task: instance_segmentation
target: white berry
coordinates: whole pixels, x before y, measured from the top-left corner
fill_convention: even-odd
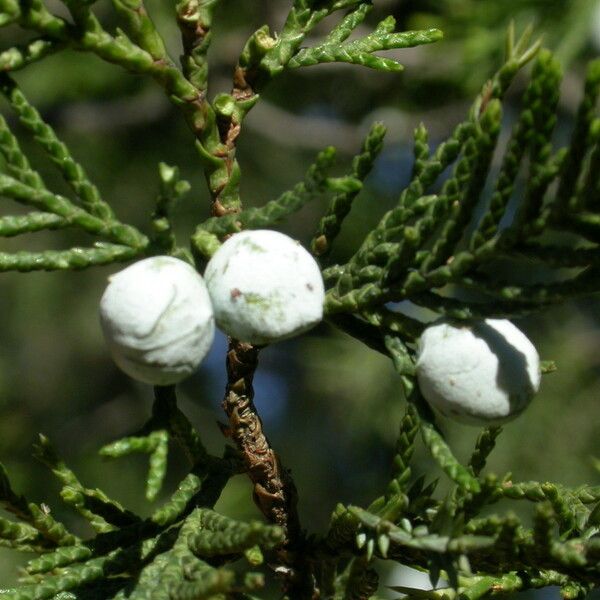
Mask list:
[[[209,261],[205,273],[205,278],[214,308],[217,325],[227,334],[239,340],[256,344],[264,344],[291,337],[309,329],[323,319],[324,286],[319,267],[311,255],[298,243],[284,234],[269,230],[253,230],[235,234],[224,243]]]
[[[100,320],[106,340],[114,360],[121,369],[135,379],[155,385],[169,385],[179,382],[194,372],[211,347],[214,336],[214,316],[209,296],[204,281],[193,267],[181,260],[167,256],[157,256],[142,260],[111,276],[100,303]]]
[[[470,424],[498,424],[513,418],[523,411],[539,388],[541,375],[538,352],[527,337],[510,321],[501,319],[487,319],[473,324],[459,324],[442,321],[428,327],[420,339],[416,366],[419,388],[429,404],[447,417]]]

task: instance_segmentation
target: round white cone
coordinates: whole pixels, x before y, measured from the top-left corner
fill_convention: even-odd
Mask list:
[[[180,381],[194,372],[211,347],[214,336],[214,317],[209,295],[202,277],[186,262],[167,256],[158,256],[142,260],[111,276],[100,303],[100,318],[104,335],[114,360],[121,369],[135,379],[155,385],[169,385]]]
[[[538,352],[527,337],[510,321],[501,319],[488,319],[474,324],[459,324],[442,321],[428,327],[420,338],[416,368],[419,387],[428,403],[445,416],[466,423],[484,425],[501,423],[515,417],[525,409],[539,388],[541,376]]]
[[[309,329],[321,321],[323,316],[324,286],[319,266],[314,259],[298,242],[283,234],[269,230],[253,230],[235,234],[225,242],[209,261],[204,275],[214,308],[216,323],[225,333],[239,340],[255,344],[265,344],[291,337]]]

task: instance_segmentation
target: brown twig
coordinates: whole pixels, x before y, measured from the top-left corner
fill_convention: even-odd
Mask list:
[[[241,131],[241,116],[235,113],[226,118],[217,119],[217,125],[221,142],[220,155],[225,161],[225,165],[229,179],[236,167],[236,143]],[[233,83],[230,95],[236,103],[250,100],[256,95],[248,70],[238,65],[234,68]],[[222,216],[241,211],[240,206],[231,206],[221,200],[221,192],[226,185],[222,184],[221,188],[213,191],[212,216]]]
[[[249,476],[254,485],[254,500],[261,511],[269,521],[282,527],[286,533],[286,545],[291,545],[300,537],[300,527],[296,508],[297,492],[289,473],[282,465],[264,432],[261,420],[253,403],[254,392],[252,382],[258,359],[259,349],[253,345],[231,339],[227,356],[227,366],[228,380],[223,407],[229,419],[229,426],[224,433],[232,438],[241,454]]]
[[[297,511],[297,491],[290,473],[281,463],[263,430],[262,421],[254,406],[252,381],[258,362],[259,348],[230,338],[227,360],[228,383],[222,405],[229,419],[229,427],[223,427],[224,433],[234,441],[241,455],[248,474],[254,486],[253,495],[255,503],[269,521],[282,527],[285,533],[284,542],[276,555],[277,563],[275,571],[282,576],[285,591],[290,599],[318,598],[311,568],[303,551],[304,540]]]

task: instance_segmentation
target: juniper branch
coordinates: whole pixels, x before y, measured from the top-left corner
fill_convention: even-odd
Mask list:
[[[469,465],[474,475],[478,476],[486,465],[487,458],[494,448],[496,443],[496,439],[502,431],[502,428],[497,426],[491,426],[483,429],[477,440],[475,449],[469,461]]]
[[[248,473],[254,484],[254,499],[258,506],[269,521],[282,527],[285,535],[285,544],[293,546],[300,534],[298,516],[296,511],[297,493],[289,474],[282,466],[263,431],[261,421],[252,402],[253,394],[252,381],[258,358],[258,350],[248,344],[235,341],[227,356],[228,384],[223,403],[223,407],[229,418],[229,427],[225,432],[233,439],[241,454]]]
[[[167,61],[168,58],[164,42],[157,30],[151,18],[148,14],[142,0],[113,0],[112,3],[117,13],[127,25],[127,29],[131,32],[132,39],[138,46],[150,54],[156,62]]]
[[[4,95],[17,114],[22,125],[33,134],[36,140],[46,152],[67,182],[81,201],[84,208],[94,215],[106,221],[114,219],[114,214],[109,205],[101,199],[98,189],[88,178],[83,168],[71,156],[65,144],[58,139],[53,129],[43,121],[36,109],[31,105],[12,79],[5,75],[0,77],[0,90]]]
[[[211,28],[214,11],[218,4],[218,0],[204,0],[197,2],[186,0],[182,0],[176,4],[177,21],[181,32],[184,51],[181,60],[183,71],[188,80],[199,90],[205,90],[207,85],[208,66],[206,56],[211,40]]]
[[[132,226],[123,224],[115,220],[105,220],[92,215],[85,210],[77,207],[68,199],[60,195],[52,193],[44,189],[37,189],[23,183],[12,177],[0,174],[0,194],[14,200],[57,215],[65,219],[67,223],[81,228],[89,233],[98,235],[118,244],[122,244],[140,252],[144,250],[148,243],[147,238]]]
[[[590,140],[590,131],[597,112],[597,100],[600,93],[600,60],[590,62],[587,73],[583,100],[580,105],[567,159],[563,166],[555,211],[556,217],[559,218],[573,198],[576,185]]]
[[[0,252],[0,272],[12,271],[27,272],[42,270],[48,271],[63,270],[75,270],[87,268],[93,266],[112,264],[119,262],[126,262],[138,257],[139,253],[129,247],[107,244],[98,244],[93,248],[73,248],[68,250],[58,251],[47,250],[42,252],[33,252],[21,251],[13,253]]]
[[[419,428],[419,422],[413,404],[408,404],[405,414],[400,424],[400,429],[396,444],[392,468],[392,479],[388,485],[384,499],[384,505],[376,512],[384,519],[394,523],[408,504],[408,499],[406,495],[407,487],[412,471],[410,464],[413,454],[415,441]]]
[[[328,255],[331,250],[332,243],[339,233],[343,223],[351,208],[353,201],[358,194],[358,190],[354,190],[335,195],[330,202],[327,212],[321,219],[316,233],[311,244],[313,253],[323,258]],[[357,180],[363,182],[372,169],[373,165],[383,146],[383,140],[386,130],[382,124],[377,123],[372,126],[363,143],[361,153],[355,156],[352,162],[352,170],[351,175]]]
[[[249,228],[261,228],[273,225],[302,208],[306,203],[314,198],[328,187],[327,171],[332,167],[336,154],[334,147],[329,147],[318,154],[314,162],[307,171],[304,181],[296,185],[293,189],[283,193],[277,198],[268,202],[262,207],[246,209],[240,212],[207,219],[200,225],[192,239],[197,248],[201,248],[199,237],[205,232],[221,237]]]
[[[4,118],[0,115],[0,152],[5,159],[5,163],[4,167],[7,173],[22,183],[36,189],[45,189],[44,183],[39,173],[32,169],[27,158],[21,149],[17,139],[10,130]]]
[[[36,543],[33,547],[40,551],[47,546],[54,547],[60,545],[68,546],[77,543],[77,538],[65,529],[63,524],[55,520],[47,510],[27,500],[24,496],[16,494],[13,490],[4,466],[0,464],[0,502],[3,508],[38,531],[43,539],[41,543]]]
[[[92,526],[97,531],[101,533],[113,530],[113,526],[104,517],[112,518],[114,514],[125,517],[126,521],[138,521],[135,516],[126,512],[119,503],[109,498],[99,490],[86,489],[81,483],[73,471],[59,458],[47,437],[40,434],[38,444],[34,445],[35,456],[39,461],[46,465],[61,482],[63,486],[61,493],[62,499],[80,513]],[[93,509],[89,505],[89,499],[93,500]]]
[[[0,52],[0,72],[15,72],[43,59],[62,50],[65,46],[64,44],[41,37],[28,42],[27,44],[17,45]]]
[[[67,222],[59,216],[54,214],[43,212],[31,212],[26,215],[0,217],[0,236],[5,237],[11,237],[19,235],[48,229],[49,230],[60,229],[67,226]]]
[[[177,407],[173,387],[156,388],[153,415],[143,432],[115,443],[106,451],[116,456],[139,450],[151,453],[150,496],[157,494],[165,472],[168,438],[179,440],[192,468],[171,497],[145,521],[98,491],[89,489],[42,443],[42,455],[63,483],[62,497],[101,531],[92,540],[81,542],[40,507],[15,494],[3,476],[1,501],[22,523],[0,519],[0,544],[48,553],[30,563],[25,585],[7,595],[25,600],[58,597],[146,600],[152,598],[250,597],[262,584],[262,575],[249,571],[240,586],[231,570],[219,566],[243,556],[254,568],[266,558],[285,576],[284,591],[291,597],[368,597],[376,593],[375,556],[429,569],[434,579],[441,569],[466,600],[550,584],[560,585],[565,598],[580,597],[598,582],[597,508],[600,494],[596,488],[569,489],[549,483],[519,483],[480,476],[498,430],[483,431],[468,465],[461,464],[441,435],[416,386],[414,343],[425,325],[384,304],[404,299],[457,319],[521,314],[579,294],[596,293],[600,288],[596,266],[600,224],[594,202],[599,123],[595,110],[597,74],[591,69],[571,146],[554,152],[550,142],[555,119],[559,68],[547,52],[539,53],[521,115],[508,146],[492,198],[474,235],[469,237],[472,216],[484,190],[500,122],[500,102],[517,71],[540,51],[527,34],[516,42],[513,29],[508,34],[506,62],[476,100],[467,119],[431,155],[424,126],[415,132],[415,162],[411,184],[347,263],[326,269],[328,319],[372,348],[391,357],[408,404],[397,445],[392,479],[385,493],[367,509],[338,505],[325,539],[307,539],[299,527],[294,484],[267,439],[252,401],[258,349],[232,339],[228,357],[228,383],[223,404],[230,422],[226,432],[235,442],[241,456],[210,457],[195,429]],[[212,218],[197,229],[192,243],[207,257],[218,248],[221,238],[245,227],[269,226],[323,190],[335,194],[313,244],[316,254],[326,255],[381,147],[383,128],[374,126],[346,178],[327,177],[334,151],[325,151],[300,186],[259,209],[242,210],[236,147],[243,120],[268,82],[286,69],[337,60],[396,71],[398,64],[372,52],[432,40],[438,33],[394,33],[393,19],[383,20],[373,33],[347,41],[371,8],[361,0],[295,0],[280,35],[274,36],[266,25],[251,35],[238,60],[231,92],[206,101],[207,55],[216,0],[181,1],[176,8],[184,42],[183,71],[173,64],[141,0],[113,1],[129,32],[107,33],[86,2],[67,0],[73,22],[51,14],[40,1],[0,0],[0,24],[17,23],[41,36],[26,47],[0,53],[0,68],[17,69],[64,47],[87,51],[158,81],[176,105],[181,107],[196,137],[212,199]],[[57,252],[0,255],[0,269],[73,268],[133,258],[152,251],[187,254],[176,245],[169,217],[170,206],[188,188],[173,169],[161,166],[161,190],[152,219],[153,241],[115,219],[75,160],[5,75],[5,88],[25,124],[58,165],[84,207],[46,189],[4,122],[0,120],[0,145],[4,159],[0,193],[40,211],[0,218],[1,236],[74,226],[112,242]],[[230,476],[240,470],[240,457],[252,480],[256,502],[271,524],[241,523],[211,510]],[[551,267],[583,267],[579,275],[557,278],[549,283],[518,285],[485,274],[491,260],[524,256]],[[433,496],[436,483],[419,478],[409,487],[417,431],[434,459],[456,487],[443,502]],[[535,528],[527,529],[514,516],[478,518],[483,507],[503,498],[536,502]],[[530,174],[512,227],[500,232],[525,151],[530,155]],[[342,8],[350,11],[324,40],[311,48],[300,48],[318,23]],[[533,236],[550,229],[574,232],[591,243],[563,248]],[[435,589],[424,594],[433,600],[454,598],[456,591]],[[455,166],[439,193],[428,193],[451,164]],[[465,289],[482,293],[482,301],[460,300]],[[559,201],[547,193],[560,174]],[[398,588],[415,599],[415,590]],[[590,187],[590,201],[581,195]]]
[[[382,50],[405,48],[433,43],[442,39],[442,31],[435,29],[397,33],[394,33],[395,20],[392,16],[380,22],[374,32],[361,39],[344,42],[337,41],[340,35],[334,35],[334,40],[326,39],[324,43],[315,47],[302,49],[289,61],[288,66],[292,68],[305,67],[328,62],[346,62],[360,65],[383,71],[400,71],[404,68],[398,62],[375,55],[372,53]],[[350,24],[357,26],[355,18]]]

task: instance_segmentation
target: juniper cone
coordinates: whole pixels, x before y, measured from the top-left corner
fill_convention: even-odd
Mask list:
[[[196,371],[198,366],[211,347],[214,336],[214,315],[209,295],[202,277],[186,262],[170,256],[154,256],[137,262],[109,278],[109,282],[100,302],[100,320],[107,343],[116,363],[133,378],[155,385],[169,385],[179,382]]]
[[[244,231],[229,238],[213,256],[206,267],[205,276],[217,323],[224,332],[237,339],[254,344],[264,344],[288,338],[308,330],[320,322],[323,315],[324,288],[319,266],[309,252],[292,239],[278,232],[266,230]]]
[[[61,6],[41,0],[0,0],[0,27],[25,31],[24,43],[0,50],[0,86],[7,118],[0,118],[0,196],[24,207],[0,218],[0,237],[45,231],[70,230],[77,245],[0,252],[0,271],[78,270],[98,265],[134,264],[113,277],[101,306],[114,358],[133,377],[155,384],[153,409],[143,428],[102,447],[101,456],[116,459],[135,453],[147,454],[146,497],[161,503],[141,515],[78,478],[43,435],[33,451],[59,481],[61,500],[90,526],[72,531],[47,504],[28,500],[0,467],[0,544],[28,557],[17,587],[0,590],[0,597],[12,600],[334,598],[377,598],[391,591],[378,581],[388,562],[424,569],[439,586],[428,592],[407,586],[391,587],[411,600],[471,600],[557,585],[565,599],[582,598],[600,582],[599,487],[517,480],[488,472],[485,465],[501,431],[496,422],[524,409],[539,384],[539,374],[553,369],[508,320],[600,292],[600,120],[598,112],[600,60],[589,62],[570,139],[560,148],[555,141],[562,71],[560,61],[525,29],[520,38],[511,24],[506,35],[504,60],[499,62],[497,44],[477,45],[477,66],[439,64],[462,74],[465,88],[495,60],[497,71],[481,77],[479,94],[447,139],[430,148],[427,122],[415,129],[413,171],[391,207],[379,212],[370,231],[346,253],[336,251],[356,201],[384,146],[385,124],[374,123],[350,160],[337,160],[334,146],[319,151],[302,180],[278,197],[250,205],[241,192],[241,166],[253,158],[236,151],[246,127],[245,117],[276,78],[328,62],[386,72],[389,81],[413,55],[403,49],[433,43],[432,57],[447,54],[440,29],[403,30],[391,15],[373,24],[371,2],[363,0],[292,0],[277,3],[285,22],[264,24],[241,45],[228,92],[208,91],[209,71],[217,57],[208,52],[224,16],[219,0],[185,0],[163,7],[181,34],[181,60],[174,60],[155,22],[160,7],[146,7],[141,0],[114,0],[111,6],[68,0]],[[261,345],[304,331],[321,319],[390,360],[396,372],[397,402],[404,407],[387,486],[369,491],[371,502],[336,504],[327,527],[317,530],[297,512],[303,493],[273,445],[253,399]],[[188,192],[201,197],[174,167],[161,162],[147,227],[128,224],[126,205],[104,196],[93,180],[94,165],[82,165],[18,85],[20,71],[42,73],[49,61],[74,51],[110,64],[103,66],[153,82],[185,122],[210,203],[203,215],[196,207],[189,241],[175,234],[176,206]],[[215,454],[204,445],[205,422],[193,423],[179,406],[174,383],[194,372],[211,344],[213,307],[217,323],[229,334],[222,431],[231,443]],[[432,319],[442,319],[446,333],[466,335],[487,366],[448,394],[444,355],[428,363]],[[485,424],[468,461],[457,458],[425,400]],[[568,63],[580,31],[589,27],[587,1],[563,9],[534,7],[559,28],[558,53]],[[215,507],[230,479],[247,475],[260,518],[238,520]],[[321,217],[304,248],[273,230],[310,202]],[[145,277],[110,300],[110,291],[138,269],[158,262],[177,265],[172,297],[165,298],[167,275],[161,273],[158,293]],[[253,316],[252,294],[279,291],[281,329],[273,328],[272,315],[239,328],[238,318]],[[502,27],[495,12],[466,0],[460,32],[466,36],[470,18],[481,19],[476,31]],[[482,322],[490,335],[502,333],[528,366],[520,372],[493,343],[480,345]],[[176,444],[189,462],[177,486],[167,486],[168,458]],[[236,247],[255,236],[275,241],[271,264],[260,253]],[[547,275],[534,282],[517,278],[515,267],[524,258]],[[31,147],[31,137],[48,163],[42,168],[23,151],[17,132]],[[506,129],[506,94],[519,97],[520,112]],[[452,29],[453,3],[439,3],[439,21]],[[532,520],[521,520],[510,506],[526,503],[533,507]],[[431,464],[412,460],[418,444],[430,454]],[[296,263],[287,273],[284,255],[291,243]],[[524,0],[510,6],[519,16],[533,7]],[[239,264],[219,262],[234,246]],[[222,316],[222,300],[242,312]],[[219,287],[228,267],[242,269]],[[211,301],[200,282],[206,267]],[[508,368],[505,387],[493,377]],[[528,390],[512,390],[515,374]],[[450,484],[436,488],[440,471]],[[500,258],[510,265],[506,270],[493,267]],[[305,434],[304,446],[322,444]],[[260,280],[261,290],[244,288]],[[371,202],[371,215],[382,204]],[[535,402],[543,402],[544,385]]]
[[[525,409],[539,388],[541,374],[538,354],[534,346],[522,332],[507,319],[487,319],[468,324],[443,322],[435,323],[426,328],[419,341],[418,356],[416,366],[418,385],[425,399],[445,416],[467,423],[483,425],[493,423],[500,424],[515,417]]]

